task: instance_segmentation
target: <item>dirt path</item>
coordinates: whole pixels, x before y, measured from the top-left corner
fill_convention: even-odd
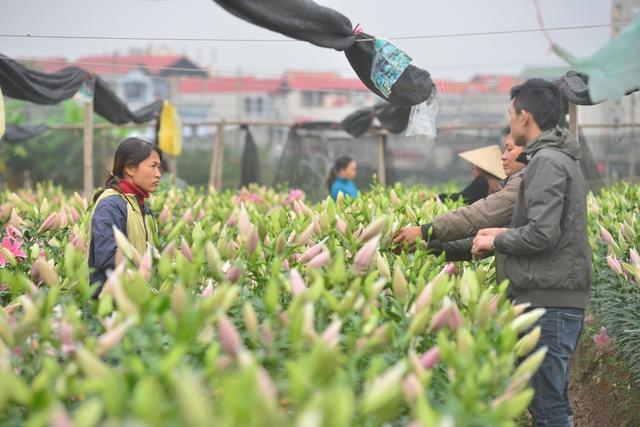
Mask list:
[[[588,353],[593,347],[586,349],[583,342],[574,356],[575,363],[572,369],[572,382],[570,392],[570,397],[575,415],[575,427],[640,427],[640,384],[634,380],[628,371],[621,367],[621,363],[612,355],[606,355],[599,359],[595,359],[594,355]]]

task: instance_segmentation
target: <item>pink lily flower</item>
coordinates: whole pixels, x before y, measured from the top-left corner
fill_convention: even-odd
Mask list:
[[[376,252],[377,247],[379,242],[381,238],[381,235],[377,235],[377,236],[368,241],[356,254],[354,258],[353,267],[354,271],[358,273],[362,272],[368,268]]]
[[[456,267],[455,264],[451,263],[450,263],[446,265],[443,270],[445,274],[449,275],[450,277],[456,271]]]
[[[338,231],[343,238],[346,238],[347,225],[346,224],[341,218],[336,215],[336,227]]]
[[[166,223],[168,218],[169,218],[170,209],[168,205],[165,205],[165,206],[158,216],[158,221],[161,225],[162,224]]]
[[[194,218],[193,219],[192,209],[190,208],[188,208],[186,212],[183,214],[183,218],[187,223],[191,223],[192,222]]]
[[[304,280],[300,274],[297,270],[294,268],[290,270],[290,281],[292,296],[296,296],[303,293],[307,290],[307,286]]]
[[[193,262],[193,257],[189,246],[184,237],[181,238],[181,243],[180,250],[182,254],[189,262]]]
[[[9,224],[7,224],[6,229],[7,234],[12,240],[20,242],[23,242],[23,236],[20,230],[16,228]]]
[[[297,189],[291,189],[288,195],[289,200],[293,201],[298,200],[304,200],[305,198],[305,194],[303,190]]]
[[[251,229],[251,225],[248,212],[242,203],[238,219],[238,225],[237,225],[239,233],[241,237],[246,239]]]
[[[424,369],[429,369],[433,367],[440,359],[440,354],[439,349],[436,345],[429,350],[423,354],[423,355],[420,359],[421,364]]]
[[[307,267],[315,268],[319,268],[326,264],[330,259],[331,255],[329,251],[324,251],[317,255],[307,263]]]
[[[597,355],[601,355],[604,349],[605,352],[611,352],[614,347],[612,340],[606,333],[606,329],[603,325],[599,335],[593,335],[593,339],[597,346]]]
[[[25,252],[20,249],[20,242],[16,241],[12,243],[10,238],[6,237],[0,245],[0,247],[3,247],[7,250],[12,254],[14,258],[26,258],[27,256]],[[5,267],[8,261],[0,250],[0,267]]]
[[[306,262],[310,260],[320,253],[325,242],[327,241],[328,237],[325,237],[322,241],[309,248],[303,253],[301,257],[298,261],[301,262]]]
[[[227,354],[233,357],[237,357],[242,347],[241,338],[236,328],[226,315],[221,315],[218,321],[218,330],[222,349]]]
[[[608,245],[611,245],[613,242],[613,238],[609,231],[604,228],[605,227],[600,226],[602,236],[605,241]]]
[[[623,274],[623,268],[621,262],[615,258],[609,257],[607,257],[607,260],[610,266],[615,272],[619,274]]]

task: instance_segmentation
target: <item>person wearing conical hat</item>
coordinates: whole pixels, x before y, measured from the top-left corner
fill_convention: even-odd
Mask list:
[[[502,154],[499,145],[493,145],[460,153],[459,156],[467,161],[472,165],[471,169],[474,179],[466,188],[459,192],[448,195],[444,193],[437,195],[442,200],[449,199],[455,201],[462,198],[466,204],[472,204],[481,199],[485,198],[489,195],[493,194],[502,189],[502,181],[506,176],[502,167],[502,163],[501,158]]]

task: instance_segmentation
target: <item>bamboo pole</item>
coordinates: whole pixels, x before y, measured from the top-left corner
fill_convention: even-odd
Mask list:
[[[93,191],[93,113],[94,101],[93,103],[93,96],[90,101],[85,104],[84,118],[83,135],[83,152],[84,174],[84,196],[89,200]]]
[[[569,129],[573,136],[575,140],[579,142],[578,127],[578,109],[576,104],[569,102]]]
[[[379,134],[378,137],[378,181],[382,186],[386,186],[386,174],[385,161],[384,148],[386,137],[387,136],[383,134]]]
[[[630,146],[629,171],[629,175],[632,179],[636,177],[636,143],[632,143]],[[630,105],[631,124],[635,125],[635,107],[636,95],[635,93],[630,96],[631,107]],[[633,126],[631,130],[633,133],[635,130]]]
[[[216,179],[216,189],[221,192],[222,188],[222,177],[224,165],[224,135],[221,135],[220,140],[218,160],[217,174]]]
[[[214,144],[211,163],[209,181],[209,189],[213,188],[216,183],[217,171],[219,167],[220,159],[220,146],[223,145],[223,137],[225,122],[223,119],[222,121],[218,123],[217,132]],[[218,190],[220,188],[214,187]]]

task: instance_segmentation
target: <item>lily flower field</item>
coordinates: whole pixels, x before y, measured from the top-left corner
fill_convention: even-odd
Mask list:
[[[496,283],[493,257],[478,263],[448,263],[418,245],[414,252],[397,251],[391,237],[401,227],[429,222],[433,216],[459,206],[427,198],[424,187],[405,188],[398,184],[387,188],[377,185],[358,198],[306,203],[302,192],[253,186],[234,192],[219,193],[163,187],[147,201],[159,222],[155,247],[139,254],[119,232],[117,262],[98,298],[92,301],[87,260],[91,203],[80,195],[65,195],[61,188],[40,184],[35,190],[0,193],[0,392],[0,424],[8,426],[275,426],[516,426],[534,394],[527,382],[545,357],[545,347],[531,354],[541,331],[531,327],[543,311],[509,303],[504,294],[507,283]],[[640,220],[637,206],[640,186],[622,185],[588,197],[595,276],[589,304],[611,341],[602,341],[602,351],[618,351],[633,365],[640,367]]]

